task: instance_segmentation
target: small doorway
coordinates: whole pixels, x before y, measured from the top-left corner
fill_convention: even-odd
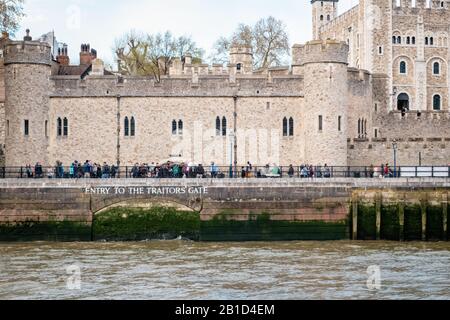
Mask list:
[[[403,111],[401,112],[409,111],[410,107],[409,106],[409,97],[406,93],[402,93],[398,96],[397,101],[397,107],[398,111]]]

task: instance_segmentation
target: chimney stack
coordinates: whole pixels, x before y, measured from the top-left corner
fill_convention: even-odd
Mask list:
[[[63,66],[67,66],[70,64],[70,60],[68,54],[68,48],[67,44],[64,44],[62,47],[58,48],[58,55],[56,59],[59,64]]]
[[[93,60],[97,58],[97,51],[94,49],[91,50],[90,45],[91,44],[83,44],[81,45],[80,60],[80,65],[91,65]]]

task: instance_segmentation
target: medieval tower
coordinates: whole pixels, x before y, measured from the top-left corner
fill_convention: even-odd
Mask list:
[[[6,95],[5,104],[6,132],[6,165],[11,166],[23,166],[25,158],[28,163],[33,165],[38,162],[47,163],[48,131],[50,77],[51,73],[51,57],[50,46],[45,43],[32,40],[27,29],[27,34],[22,41],[11,41],[7,43],[4,54],[5,76],[5,91]]]

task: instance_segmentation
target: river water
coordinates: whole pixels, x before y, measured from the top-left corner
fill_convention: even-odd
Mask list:
[[[450,299],[450,243],[346,242],[284,242],[250,243],[199,243],[177,240],[131,243],[36,243],[0,244],[0,299],[208,299],[369,299]]]

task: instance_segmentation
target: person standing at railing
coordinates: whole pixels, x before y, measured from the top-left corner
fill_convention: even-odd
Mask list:
[[[331,178],[331,171],[327,164],[325,164],[324,169],[324,177],[327,178]]]
[[[29,163],[26,167],[26,170],[27,178],[32,178],[33,175],[31,166]]]
[[[293,177],[295,173],[295,171],[293,166],[292,163],[289,167],[288,171],[288,175],[290,178],[294,178]]]
[[[216,166],[214,162],[212,162],[211,165],[210,169],[211,177],[213,178],[217,178],[218,172],[219,171],[217,165]]]

